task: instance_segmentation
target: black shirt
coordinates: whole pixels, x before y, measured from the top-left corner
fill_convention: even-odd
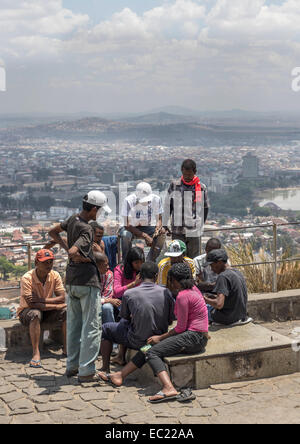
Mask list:
[[[93,245],[94,235],[92,227],[83,219],[78,215],[73,215],[61,224],[62,229],[67,232],[68,244],[69,249],[75,246],[78,248],[81,255],[86,258],[89,258],[94,262],[90,263],[82,263],[76,264],[71,261],[68,262],[66,273],[66,285],[87,286],[100,288],[100,280],[93,253]]]
[[[227,325],[237,322],[247,317],[247,309],[248,295],[246,283],[242,273],[234,269],[227,269],[219,275],[213,293],[222,294],[225,296],[225,302],[222,310],[214,310],[211,315],[214,322]]]

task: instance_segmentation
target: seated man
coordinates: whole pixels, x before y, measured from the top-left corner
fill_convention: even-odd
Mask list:
[[[133,238],[144,239],[148,247],[151,247],[147,260],[155,262],[159,256],[166,239],[165,231],[162,225],[162,215],[163,211],[161,199],[158,195],[153,194],[150,184],[143,182],[137,185],[136,192],[125,199],[121,213],[124,218],[124,226],[120,231],[123,261],[131,247]]]
[[[184,242],[180,240],[175,240],[170,243],[165,254],[166,258],[161,261],[158,266],[159,268],[158,279],[157,281],[158,285],[167,286],[167,279],[169,271],[174,263],[187,263],[190,267],[192,275],[195,280],[196,276],[194,260],[187,257],[185,255],[187,248]]]
[[[211,293],[215,287],[218,276],[217,274],[213,272],[210,265],[207,265],[206,260],[207,254],[214,250],[223,248],[220,240],[216,238],[212,238],[208,240],[205,249],[206,253],[195,258],[194,261],[196,269],[196,275],[197,279],[196,284],[199,290],[203,293]]]
[[[41,332],[40,325],[42,321],[51,322],[61,322],[64,340],[64,347],[63,351],[66,355],[66,315],[65,292],[61,277],[57,272],[52,270],[54,259],[53,253],[49,250],[41,250],[36,254],[35,263],[35,268],[24,275],[21,280],[21,288],[20,305],[17,311],[20,321],[23,325],[28,326],[33,349],[33,356],[30,365],[31,367],[40,368],[41,364],[39,347],[40,335]]]
[[[105,254],[105,245],[103,240],[104,232],[104,227],[100,225],[95,221],[94,221],[89,224],[92,226],[94,233],[94,239],[93,248],[94,252],[97,252]]]
[[[209,316],[209,320],[217,324],[226,325],[239,324],[241,325],[252,321],[252,319],[247,317],[247,310],[248,294],[245,279],[240,271],[230,268],[228,264],[228,256],[225,250],[221,249],[210,251],[207,257],[207,265],[211,266],[212,271],[218,275],[217,281],[214,290],[216,296],[214,299],[213,297],[204,295],[206,303],[208,304]]]
[[[110,359],[113,343],[121,344],[129,348],[137,350],[146,345],[148,338],[154,335],[160,335],[168,332],[168,326],[172,324],[174,308],[174,300],[169,290],[155,284],[158,272],[158,268],[156,264],[151,262],[147,262],[142,265],[141,273],[142,284],[138,287],[126,291],[123,295],[120,315],[122,319],[119,323],[112,323],[104,324],[102,336],[101,351],[103,362],[102,371],[109,373],[110,369]]]
[[[114,279],[113,272],[109,270],[109,266],[108,259],[106,255],[98,252],[94,252],[94,255],[99,272],[101,279],[101,293],[102,315],[102,322],[103,324],[111,322],[115,322],[115,318],[114,313],[116,308],[120,307],[121,303],[121,300],[113,297],[114,293],[113,286]]]

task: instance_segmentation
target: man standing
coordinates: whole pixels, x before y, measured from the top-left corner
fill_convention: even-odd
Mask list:
[[[121,215],[124,217],[124,226],[120,231],[122,246],[123,261],[131,247],[133,238],[144,239],[147,246],[151,248],[146,261],[155,261],[159,256],[165,242],[165,231],[162,225],[162,217],[163,211],[161,199],[158,195],[153,194],[150,184],[141,181],[136,188],[136,192],[126,198],[123,204]]]
[[[208,305],[209,313],[209,320],[217,324],[226,325],[238,324],[241,325],[251,322],[253,320],[247,316],[247,310],[248,294],[245,279],[240,271],[233,269],[228,266],[228,256],[225,250],[221,249],[210,251],[207,257],[207,264],[211,266],[212,271],[218,275],[217,281],[214,290],[216,297],[214,298],[204,295],[205,300]]]
[[[23,325],[28,326],[33,350],[33,356],[29,366],[36,368],[41,368],[41,363],[39,345],[41,330],[40,325],[42,321],[52,323],[61,322],[64,341],[64,352],[66,355],[66,315],[65,292],[61,277],[57,272],[53,270],[54,254],[49,250],[44,249],[37,252],[35,260],[35,268],[24,275],[21,280],[21,286],[20,305],[17,311],[20,321]]]
[[[172,182],[169,187],[165,201],[164,218],[164,225],[167,226],[169,222],[169,218],[171,218],[171,227],[172,239],[178,239],[184,241],[187,247],[187,256],[193,259],[200,254],[200,237],[202,236],[209,209],[208,200],[207,188],[196,175],[197,171],[196,164],[193,160],[188,159],[183,162],[181,169],[182,173],[181,178]]]
[[[101,312],[100,293],[101,284],[99,274],[93,253],[94,233],[89,221],[98,219],[103,211],[110,212],[105,195],[98,191],[90,191],[83,199],[83,208],[80,214],[74,215],[51,230],[48,234],[68,252],[69,258],[66,274],[66,283],[68,295],[67,326],[67,344],[68,350],[67,369],[66,376],[74,376],[79,373],[79,382],[91,382],[95,380],[95,362],[99,353],[101,337],[101,327],[100,316]],[[60,234],[63,230],[67,232],[67,239],[68,245],[61,239]]]

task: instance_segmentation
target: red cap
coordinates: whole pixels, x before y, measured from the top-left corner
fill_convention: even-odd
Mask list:
[[[41,250],[39,250],[36,255],[36,260],[40,262],[44,262],[50,260],[54,260],[54,255],[52,251],[51,250],[43,249]]]

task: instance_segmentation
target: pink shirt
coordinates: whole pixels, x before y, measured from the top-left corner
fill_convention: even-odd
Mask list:
[[[188,330],[191,331],[208,332],[208,312],[206,304],[202,294],[198,289],[198,288],[194,286],[193,289],[189,289],[181,291],[178,295],[176,299],[175,308],[174,312],[177,319],[177,325],[175,328],[176,333],[180,334]]]
[[[127,279],[124,274],[123,269],[123,265],[119,265],[115,268],[114,273],[114,298],[118,298],[121,299],[127,289],[127,285],[130,284],[135,281],[137,273],[135,271],[131,280]]]

